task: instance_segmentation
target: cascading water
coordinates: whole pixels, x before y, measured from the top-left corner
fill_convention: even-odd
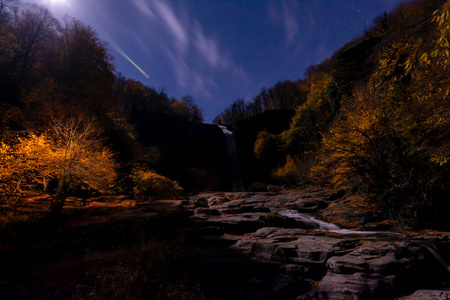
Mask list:
[[[229,159],[232,178],[232,191],[243,191],[243,186],[240,174],[238,156],[236,144],[234,138],[233,133],[224,126],[219,125],[219,127],[222,131],[224,135],[227,148],[227,151]]]
[[[338,226],[334,224],[323,221],[315,218],[307,214],[301,213],[295,210],[289,209],[271,208],[271,211],[279,214],[286,217],[293,219],[298,223],[302,225],[302,228],[315,229],[337,233],[345,235],[375,235],[379,234],[390,235],[402,235],[402,234],[390,232],[372,231],[359,231],[351,229],[343,229]]]

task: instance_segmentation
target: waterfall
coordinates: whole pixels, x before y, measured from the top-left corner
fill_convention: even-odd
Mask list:
[[[450,267],[446,262],[444,258],[442,257],[438,251],[438,250],[435,245],[434,245],[427,247],[428,250],[443,267],[446,271],[448,276],[450,277]]]
[[[232,179],[232,191],[239,191],[243,190],[243,186],[242,181],[240,176],[239,163],[237,149],[233,134],[233,133],[224,126],[219,125],[219,127],[222,131],[224,135],[229,159],[231,173]]]

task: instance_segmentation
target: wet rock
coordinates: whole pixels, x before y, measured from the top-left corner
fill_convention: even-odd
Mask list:
[[[356,253],[350,253],[343,256],[338,257],[336,256],[329,259],[326,264],[327,268],[334,273],[341,274],[352,274],[358,272],[368,272],[370,268],[368,263],[366,261],[360,254]]]
[[[401,300],[421,300],[425,299],[432,300],[449,300],[450,298],[450,291],[448,290],[419,290],[408,296],[403,296],[396,299]]]

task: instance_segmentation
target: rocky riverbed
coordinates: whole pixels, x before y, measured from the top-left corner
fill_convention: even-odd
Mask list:
[[[199,224],[194,245],[211,251],[205,257],[205,268],[215,267],[215,271],[205,272],[219,280],[231,280],[217,274],[225,272],[229,277],[234,275],[223,270],[229,264],[229,257],[225,257],[222,263],[219,256],[211,257],[212,249],[226,249],[240,253],[265,266],[237,290],[235,295],[226,294],[223,299],[230,297],[238,299],[436,299],[450,299],[449,281],[449,267],[450,249],[447,236],[420,236],[410,237],[403,233],[387,231],[366,231],[359,229],[341,229],[335,225],[317,219],[312,216],[328,207],[336,199],[344,195],[329,194],[321,190],[307,192],[259,193],[203,193],[190,197],[189,202],[185,207],[196,212],[192,217]],[[371,224],[370,228],[382,228],[384,224]],[[197,255],[201,255],[201,251],[197,250]],[[237,267],[235,271],[243,272]]]
[[[141,203],[123,196],[110,196],[81,202],[77,199],[71,199],[60,220],[44,219],[9,225],[0,231],[0,299],[84,299],[96,294],[97,299],[141,298],[136,286],[148,292],[165,290],[181,272],[181,283],[192,282],[179,297],[186,299],[450,299],[450,246],[447,233],[418,233],[395,227],[389,222],[377,222],[364,204],[354,202],[342,192],[328,193],[320,189],[306,189],[273,193],[225,192],[200,193],[183,200],[162,200]],[[143,270],[141,264],[154,271],[156,262],[165,267],[166,262],[146,255],[163,255],[150,249],[160,249],[159,243],[180,247],[187,255],[184,266],[178,265],[178,257],[172,264],[169,278],[162,266],[157,274]],[[164,298],[152,294],[151,299],[175,299],[166,292]],[[343,229],[328,221],[332,220],[347,226]],[[146,289],[144,284],[153,284],[153,289]],[[161,276],[156,282],[152,276]],[[44,200],[34,200],[39,204]]]

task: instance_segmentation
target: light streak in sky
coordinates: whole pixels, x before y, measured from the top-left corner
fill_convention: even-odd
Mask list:
[[[149,78],[149,75],[132,60],[120,47],[110,36],[106,34],[107,38],[108,37],[110,45],[122,56],[129,62],[147,78]],[[52,3],[59,1],[63,3],[70,9],[72,9],[72,6],[68,1],[64,0],[52,0]]]
[[[110,38],[110,45],[120,54],[127,60],[137,69],[147,78],[149,78],[149,75],[136,64],[123,50],[119,47],[115,41]]]

